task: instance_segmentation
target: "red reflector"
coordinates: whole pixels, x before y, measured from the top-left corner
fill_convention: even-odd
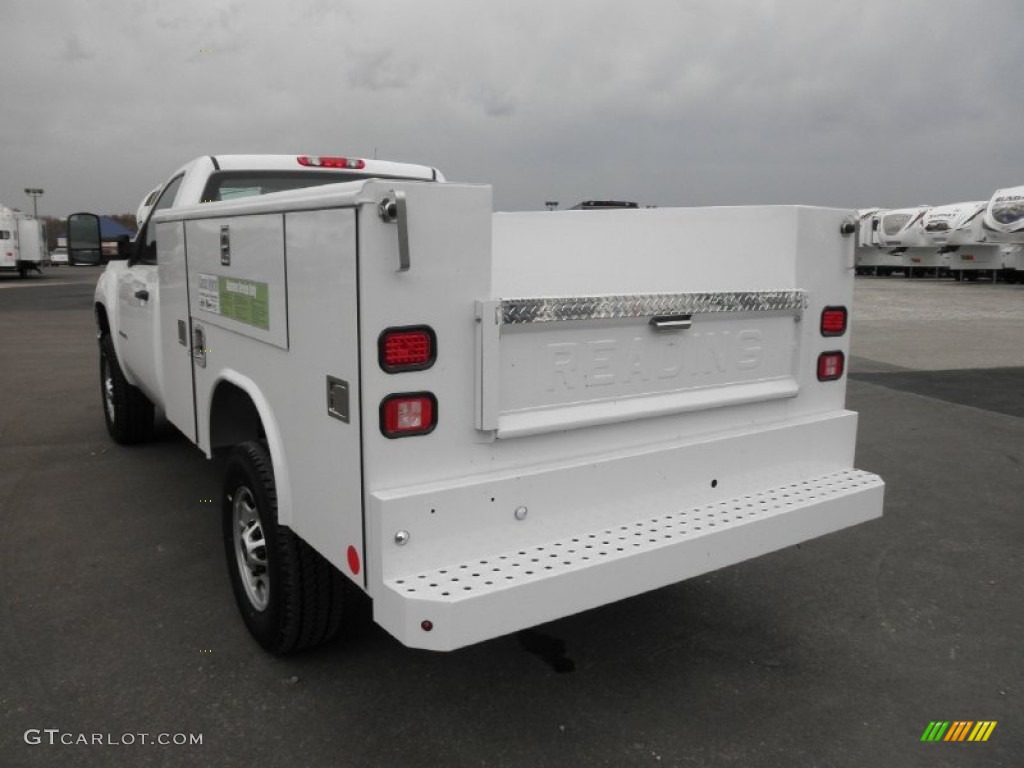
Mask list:
[[[840,351],[822,353],[818,358],[817,375],[819,381],[830,381],[838,379],[842,377],[844,370],[844,354]]]
[[[308,156],[298,156],[297,160],[301,166],[313,167],[352,169],[356,170],[365,168],[365,161],[361,159],[340,157]]]
[[[358,575],[360,571],[361,565],[359,554],[357,549],[353,546],[349,546],[347,549],[347,560],[349,567],[353,574]]]
[[[840,336],[844,334],[847,327],[848,313],[846,307],[826,307],[823,311],[821,317],[820,331],[823,336]]]
[[[383,400],[380,407],[380,428],[385,437],[392,438],[426,434],[432,431],[436,425],[437,409],[437,401],[432,393],[412,393],[392,395]]]
[[[426,326],[416,326],[386,329],[378,338],[378,358],[381,368],[388,373],[396,373],[402,371],[422,370],[431,367],[436,357],[436,337],[432,329]]]

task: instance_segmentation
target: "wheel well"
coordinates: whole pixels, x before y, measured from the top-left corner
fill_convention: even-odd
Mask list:
[[[110,335],[110,327],[109,322],[105,308],[102,304],[96,303],[95,308],[96,322],[100,335]]]
[[[210,449],[229,447],[250,440],[260,440],[265,438],[265,431],[258,411],[249,395],[242,388],[227,382],[221,382],[217,387],[211,403],[210,420]]]

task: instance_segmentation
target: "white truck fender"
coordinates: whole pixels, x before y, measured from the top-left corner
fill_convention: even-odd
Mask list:
[[[205,450],[208,459],[212,457],[211,437],[212,407],[213,396],[221,382],[226,382],[237,387],[248,395],[258,412],[264,431],[273,466],[277,497],[278,515],[278,522],[290,527],[292,518],[290,480],[286,457],[279,428],[268,401],[258,386],[248,377],[232,369],[222,369],[216,376],[214,382],[206,394],[206,418],[199,421],[198,445]]]
[[[94,294],[94,307],[102,307],[105,313],[112,342],[119,361],[124,360],[123,340],[119,333],[120,327],[120,317],[118,309],[118,273],[124,268],[125,262],[117,261],[109,264],[101,274],[98,280]],[[126,380],[134,386],[138,384],[122,363],[121,368]],[[97,315],[96,319],[98,333],[101,332],[99,328],[99,319]]]

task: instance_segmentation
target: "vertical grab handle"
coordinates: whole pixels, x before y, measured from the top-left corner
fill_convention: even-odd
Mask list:
[[[381,219],[388,223],[397,223],[398,227],[399,249],[399,265],[397,271],[401,272],[410,270],[410,258],[407,209],[406,197],[405,192],[392,190],[383,198],[378,207],[378,212]]]

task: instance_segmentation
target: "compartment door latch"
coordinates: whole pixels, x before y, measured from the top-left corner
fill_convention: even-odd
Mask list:
[[[327,407],[328,415],[338,419],[346,423],[350,423],[349,398],[349,390],[347,382],[331,376],[327,376]]]
[[[404,191],[391,190],[381,201],[378,207],[379,216],[385,223],[396,223],[398,227],[399,251],[399,265],[396,271],[402,272],[410,270],[410,257],[407,208],[406,196]]]
[[[201,368],[205,368],[207,363],[207,352],[204,329],[200,325],[196,324],[193,329],[192,338],[192,353],[193,359],[196,365]]]
[[[224,224],[220,228],[220,260],[222,266],[230,266],[231,262],[231,256],[230,233],[229,225]]]

